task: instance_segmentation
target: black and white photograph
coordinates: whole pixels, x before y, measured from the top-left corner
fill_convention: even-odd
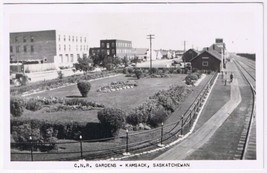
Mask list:
[[[264,112],[264,52],[266,7],[263,1],[242,2],[186,1],[150,1],[146,2],[134,1],[119,2],[113,1],[54,1],[4,1],[2,5],[2,36],[1,91],[2,133],[3,131],[2,155],[4,170],[68,170],[79,171],[83,170],[92,171],[102,170],[111,171],[128,170],[133,172],[140,171],[190,171],[199,169],[230,170],[238,172],[253,170],[263,171],[266,166],[266,118]]]

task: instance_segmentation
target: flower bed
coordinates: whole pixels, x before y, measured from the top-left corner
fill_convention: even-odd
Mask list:
[[[97,88],[97,92],[112,92],[121,90],[125,89],[129,89],[137,86],[137,83],[134,81],[125,81],[127,82],[121,81],[117,81],[119,82],[113,82],[108,85],[101,87],[98,89]]]
[[[49,98],[41,97],[38,96],[34,98],[20,98],[22,102],[21,106],[15,106],[11,107],[12,113],[20,111],[22,109],[26,109],[32,111],[36,111],[40,110],[45,106],[46,106],[44,110],[46,112],[69,111],[70,110],[76,111],[74,110],[81,110],[86,111],[96,109],[101,109],[105,107],[103,106],[105,105],[96,103],[97,102],[88,101],[85,99],[67,99],[56,97],[47,97]],[[11,97],[11,103],[12,103],[19,98],[15,98]],[[23,111],[22,112],[20,116],[22,115]]]
[[[53,79],[48,81],[44,81],[36,83],[33,83],[26,86],[12,87],[11,86],[10,93],[12,95],[29,95],[33,93],[37,93],[43,91],[54,89],[71,85],[75,84],[80,80],[91,80],[99,78],[106,77],[113,75],[114,75],[114,73],[106,72],[102,72],[100,73],[89,74],[83,75],[79,75],[69,76],[62,79]]]
[[[127,123],[136,126],[140,124],[143,124],[148,125],[151,127],[156,127],[158,126],[167,119],[172,112],[179,106],[180,102],[183,102],[186,97],[191,93],[192,89],[188,89],[187,87],[181,86],[175,86],[173,87],[172,87],[168,90],[162,90],[157,93],[153,96],[149,98],[146,102],[136,108],[130,113],[128,115],[126,118]],[[137,128],[132,128],[135,129],[139,129]]]

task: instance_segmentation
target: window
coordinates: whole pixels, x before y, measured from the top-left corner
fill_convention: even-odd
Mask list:
[[[107,50],[107,55],[110,55],[110,50]]]
[[[208,61],[203,61],[202,64],[202,66],[208,66]]]
[[[16,35],[15,40],[15,42],[18,42],[18,37]]]
[[[24,46],[24,52],[27,52],[27,46]]]
[[[60,35],[58,35],[58,41],[60,41]]]
[[[64,51],[66,51],[66,45],[64,45]]]
[[[69,36],[69,41],[71,41],[71,36]]]
[[[109,43],[106,44],[108,49],[109,47],[110,49],[110,44]]]
[[[78,51],[78,45],[76,45],[76,51]]]
[[[76,35],[76,42],[78,42],[78,37]]]
[[[64,34],[64,41],[66,41],[66,36]]]
[[[80,37],[80,41],[82,44],[82,37]]]
[[[35,37],[31,36],[31,42],[34,42],[34,38]]]
[[[115,49],[112,49],[112,54],[115,54]]]
[[[86,46],[84,44],[84,52],[86,50]]]
[[[77,54],[77,58],[80,58],[80,54]]]
[[[74,58],[72,53],[70,56],[71,58],[71,62],[74,62]]]
[[[34,52],[34,47],[35,46],[31,45],[31,52]]]
[[[69,55],[68,54],[64,55],[67,57],[67,62],[69,62]]]
[[[202,59],[209,59],[209,57],[202,57]]]
[[[101,47],[105,48],[103,47],[105,47],[105,43],[103,41],[101,44]]]
[[[13,47],[11,45],[10,47],[10,51],[12,54],[13,50]]]
[[[84,41],[86,44],[86,37],[84,37]]]
[[[74,42],[74,36],[72,36],[72,42]]]
[[[62,54],[58,55],[60,56],[61,62],[62,64],[63,62],[63,58]]]
[[[16,46],[16,52],[19,53],[20,46]]]
[[[23,42],[26,42],[26,37],[23,37]]]
[[[71,45],[69,45],[69,51],[71,51]]]
[[[61,45],[59,43],[59,52],[61,49]]]
[[[111,44],[111,47],[115,47],[115,43],[113,41]]]
[[[82,45],[80,45],[80,51],[82,51]]]

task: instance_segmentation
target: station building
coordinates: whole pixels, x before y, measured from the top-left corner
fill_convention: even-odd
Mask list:
[[[71,67],[74,63],[76,63],[78,58],[84,56],[88,56],[89,46],[89,38],[86,34],[82,34],[72,33],[55,30],[47,30],[43,31],[16,32],[10,33],[10,62],[21,62],[36,61],[42,64],[42,70],[51,69],[58,67],[65,66]],[[39,69],[34,69],[34,66],[32,66],[32,71],[35,71]]]
[[[222,55],[217,52],[212,50],[206,49],[208,50],[203,50],[201,53],[194,57],[191,61],[191,65],[193,69],[204,70],[208,70],[220,72],[221,70],[221,65]]]

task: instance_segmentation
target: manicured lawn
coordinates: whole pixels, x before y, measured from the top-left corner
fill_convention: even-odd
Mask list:
[[[112,107],[119,108],[123,110],[128,112],[139,105],[145,102],[148,97],[153,96],[156,92],[160,90],[167,89],[173,85],[185,85],[183,81],[186,75],[182,74],[175,74],[177,75],[172,75],[168,78],[143,78],[137,81],[136,78],[128,78],[123,76],[119,76],[90,82],[92,86],[87,98],[88,100],[103,104],[107,107]],[[97,121],[96,110],[88,111],[65,111],[48,113],[41,110],[36,112],[26,111],[22,117],[53,120],[63,119],[65,121]],[[30,97],[37,97],[35,96],[47,97],[52,96],[68,98],[81,98],[80,93],[76,85],[66,87],[29,96]],[[101,87],[117,81],[126,81],[128,80],[136,80],[138,85],[138,86],[133,88],[116,91],[109,93],[97,92],[97,89]]]

